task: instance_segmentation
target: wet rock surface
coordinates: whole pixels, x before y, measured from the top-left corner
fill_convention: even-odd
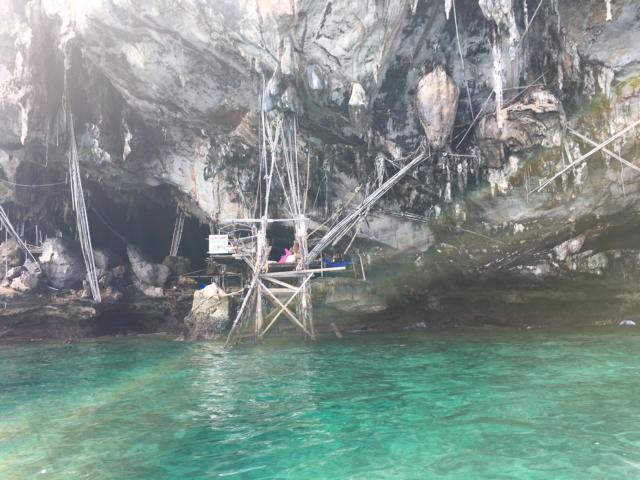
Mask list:
[[[225,294],[225,292],[214,283],[209,285],[202,289],[196,291],[193,296],[193,302],[191,310],[185,319],[186,334],[186,338],[194,340],[201,339],[212,339],[217,338],[228,331],[231,322],[230,313],[230,299]]]

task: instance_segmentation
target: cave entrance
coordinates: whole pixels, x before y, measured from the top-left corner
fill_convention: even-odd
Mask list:
[[[148,256],[149,260],[160,263],[169,254],[177,213],[170,188],[166,186],[141,188],[137,190],[117,191],[103,188],[97,183],[88,183],[87,190],[91,193],[87,211],[91,227],[93,247],[108,249],[126,259],[126,245],[130,243],[138,247]],[[196,218],[186,216],[178,255],[189,259],[192,270],[204,269],[206,265],[207,239],[210,226],[201,224]]]
[[[273,261],[278,261],[285,253],[285,249],[292,250],[295,238],[293,229],[281,223],[272,223],[267,230],[267,240],[271,248],[268,260]]]

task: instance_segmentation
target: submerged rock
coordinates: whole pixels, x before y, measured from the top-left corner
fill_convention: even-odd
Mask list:
[[[185,326],[187,330],[187,338],[192,339],[212,339],[217,337],[226,332],[230,324],[229,299],[225,294],[223,290],[219,288],[217,284],[214,283],[204,288],[195,292],[193,298],[193,303],[191,311],[185,319]]]
[[[132,245],[127,245],[127,251],[128,257],[135,275],[140,282],[148,286],[158,287],[162,287],[165,285],[170,273],[170,269],[165,265],[151,262],[147,260],[141,250]]]

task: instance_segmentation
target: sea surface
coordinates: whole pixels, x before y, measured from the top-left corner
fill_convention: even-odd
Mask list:
[[[185,479],[208,478],[247,479],[640,479],[640,327],[587,329],[414,331],[401,334],[364,334],[306,344],[291,338],[225,350],[216,343],[186,343],[157,338],[127,338],[69,344],[0,344],[0,479]]]

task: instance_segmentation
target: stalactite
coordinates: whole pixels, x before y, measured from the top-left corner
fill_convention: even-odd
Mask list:
[[[613,19],[612,10],[612,4],[611,0],[605,0],[606,10],[606,21],[610,21]]]
[[[449,19],[451,10],[452,8],[453,0],[444,0],[445,10],[445,15],[447,20]]]

